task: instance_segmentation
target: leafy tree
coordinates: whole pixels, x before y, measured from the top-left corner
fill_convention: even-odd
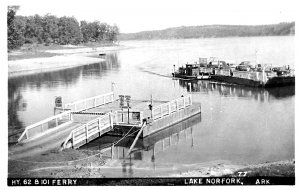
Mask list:
[[[90,42],[115,41],[119,31],[117,25],[111,26],[105,23],[101,23],[98,21],[91,22],[83,21],[79,22],[73,17],[68,17],[64,16],[59,18],[55,16],[47,13],[44,17],[37,14],[33,16],[15,16],[19,6],[9,6],[8,9],[8,18],[7,22],[8,30],[8,48],[11,49],[17,48],[21,46],[25,43],[43,43],[47,44],[52,43],[63,44],[78,44],[82,42]]]
[[[81,32],[79,24],[77,20],[73,17],[61,17],[59,20],[58,26],[59,42],[61,44],[79,44],[82,40]]]
[[[14,20],[15,22],[15,18],[16,12],[19,8],[19,6],[8,6],[7,17],[7,30],[8,40],[7,38],[8,45],[8,49],[12,49],[20,47],[23,45],[22,42],[21,34],[20,33],[17,29]]]

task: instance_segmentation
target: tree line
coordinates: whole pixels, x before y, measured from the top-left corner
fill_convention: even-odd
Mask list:
[[[295,22],[284,22],[284,23],[265,25],[216,25],[194,26],[185,26],[165,29],[163,30],[150,31],[146,31],[135,33],[120,34],[118,37],[119,40],[139,40],[162,39],[172,39],[203,38],[226,37],[234,37],[234,36],[238,37],[259,36],[274,36],[295,35]]]
[[[97,21],[92,22],[82,21],[78,22],[76,18],[67,16],[59,17],[49,14],[42,16],[37,14],[33,16],[17,16],[16,13],[20,6],[9,6],[7,13],[8,45],[8,49],[13,49],[21,47],[24,43],[43,43],[47,45],[51,43],[62,45],[71,44],[76,45],[81,43],[96,42],[115,42],[119,33],[119,28],[115,25],[111,26],[106,23]]]

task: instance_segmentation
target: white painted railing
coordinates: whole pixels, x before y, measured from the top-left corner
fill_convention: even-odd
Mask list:
[[[98,133],[99,133],[99,136],[107,130],[108,131],[113,128],[113,117],[111,112],[110,112],[106,114],[86,123],[79,127],[71,131],[69,135],[65,141],[63,145],[63,148],[66,148],[67,144],[70,139],[72,140],[72,146],[75,147],[76,147],[76,145],[83,141],[87,141],[90,137]]]
[[[176,112],[181,109],[185,109],[184,108],[189,106],[192,105],[192,99],[191,95],[187,95],[187,96],[182,97],[171,101],[160,105],[153,108],[152,112],[153,118],[154,120],[162,118],[171,114],[174,112]]]
[[[230,76],[232,76],[230,74],[230,70],[228,69],[215,69],[215,75]]]
[[[26,140],[31,139],[34,137],[45,134],[52,131],[57,128],[65,125],[70,123],[73,119],[72,116],[71,111],[67,111],[62,113],[48,118],[38,122],[26,127],[24,131],[20,137],[19,136],[18,142],[20,142]]]
[[[64,109],[67,109],[72,111],[73,112],[77,112],[92,108],[109,103],[113,102],[114,100],[114,93],[112,92],[109,93],[100,95],[94,97],[88,98],[82,100],[76,101],[72,103],[65,104]]]
[[[200,74],[201,73],[212,73],[212,69],[211,68],[201,67],[199,69]]]

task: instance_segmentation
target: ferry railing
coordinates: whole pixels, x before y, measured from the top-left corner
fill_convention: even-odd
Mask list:
[[[143,113],[144,112],[140,111],[129,110],[129,113],[128,110],[118,110],[114,112],[114,120],[116,124],[141,124],[142,122],[143,117]]]
[[[230,70],[228,69],[215,69],[215,75],[230,76],[231,76]]]
[[[210,68],[204,67],[200,67],[199,70],[200,73],[212,73],[212,69]]]
[[[233,71],[233,77],[243,78],[246,79],[250,79],[256,81],[266,82],[268,74],[265,72],[260,72],[238,71]]]
[[[97,134],[100,136],[105,133],[113,129],[113,117],[111,112],[110,112],[106,114],[88,122],[73,130],[70,133],[63,144],[63,148],[66,148],[69,141],[71,140],[72,144],[72,147],[78,147],[88,142],[89,138],[91,141],[93,137],[93,135],[95,139],[98,136],[94,136]]]
[[[153,121],[154,120],[160,119],[180,110],[192,105],[192,99],[191,95],[187,95],[187,96],[182,97],[171,101],[160,105],[153,108],[152,113],[153,117]]]
[[[72,117],[71,111],[67,111],[62,113],[48,118],[28,126],[25,129],[21,136],[19,137],[18,142],[25,141],[26,141],[33,138],[50,132],[58,128],[66,125],[72,122],[73,118]]]
[[[65,109],[67,109],[72,111],[73,112],[77,112],[85,110],[99,106],[109,103],[113,102],[114,100],[114,93],[112,92],[109,93],[100,95],[94,97],[88,98],[82,100],[76,101],[72,103],[65,104],[64,110]]]

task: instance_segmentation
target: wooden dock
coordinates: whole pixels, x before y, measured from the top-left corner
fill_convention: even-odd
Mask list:
[[[33,154],[38,153],[56,148],[77,148],[109,132],[113,132],[115,127],[121,129],[128,129],[128,127],[134,127],[140,130],[139,134],[141,138],[148,136],[201,112],[200,104],[194,103],[193,105],[191,95],[187,95],[171,101],[145,100],[130,100],[130,108],[120,108],[120,99],[116,99],[114,93],[109,93],[93,97],[66,104],[62,107],[56,108],[60,113],[32,125],[26,127],[24,131],[18,139],[18,144],[9,148],[10,156],[16,158],[23,157],[29,154]]]

